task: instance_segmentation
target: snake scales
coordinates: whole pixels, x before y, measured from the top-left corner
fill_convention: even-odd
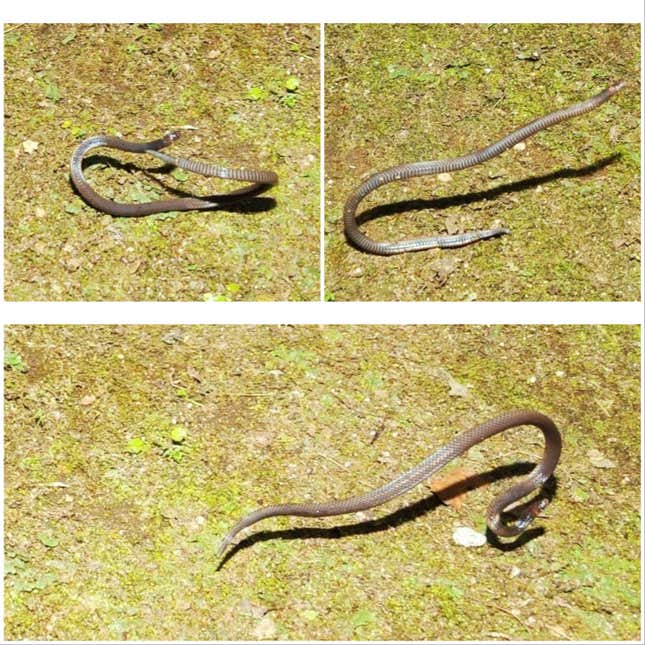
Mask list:
[[[226,203],[261,193],[278,183],[278,176],[272,171],[248,169],[230,169],[193,160],[187,160],[165,154],[160,150],[176,141],[181,135],[181,130],[174,130],[153,141],[141,143],[131,142],[115,136],[101,135],[91,137],[83,141],[72,154],[70,165],[70,174],[72,181],[78,192],[86,202],[98,210],[117,216],[142,216],[160,212],[210,209]],[[101,196],[93,190],[83,175],[82,162],[88,151],[99,147],[106,147],[136,153],[146,153],[168,164],[205,176],[247,182],[251,185],[220,195],[211,196],[207,199],[192,197],[187,197],[134,204],[117,203]]]
[[[374,241],[360,231],[356,218],[356,212],[360,203],[369,193],[388,183],[423,176],[457,171],[480,164],[498,155],[538,132],[555,124],[593,110],[608,100],[624,87],[625,82],[619,82],[593,97],[584,101],[556,111],[534,120],[486,147],[466,155],[446,160],[423,161],[399,165],[374,174],[357,187],[349,196],[344,207],[344,227],[347,238],[359,249],[365,252],[380,255],[390,255],[439,247],[446,248],[463,246],[476,241],[511,233],[507,228],[497,228],[468,232],[457,235],[434,236],[411,239],[391,243]]]
[[[543,457],[527,477],[493,499],[487,511],[487,523],[492,532],[501,537],[511,537],[521,534],[539,513],[545,508],[549,501],[547,497],[540,497],[529,505],[514,523],[508,524],[503,521],[502,514],[508,507],[542,486],[551,476],[559,460],[562,444],[560,432],[550,418],[538,412],[527,410],[515,410],[503,414],[458,435],[415,467],[400,475],[387,484],[374,490],[342,500],[319,503],[281,504],[261,508],[242,518],[223,539],[218,550],[220,557],[240,531],[265,518],[284,515],[311,517],[333,516],[362,511],[382,504],[410,490],[433,475],[438,470],[473,446],[492,436],[514,427],[525,425],[532,425],[540,429],[544,435],[545,445]]]

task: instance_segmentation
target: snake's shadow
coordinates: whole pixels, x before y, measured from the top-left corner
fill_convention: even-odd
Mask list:
[[[410,505],[397,510],[382,517],[357,523],[328,528],[319,528],[307,527],[277,530],[262,530],[246,537],[229,549],[217,566],[218,571],[239,551],[249,548],[257,543],[275,539],[292,540],[299,540],[311,538],[326,539],[338,539],[345,536],[362,535],[384,531],[416,519],[442,505],[441,501],[434,493]],[[445,498],[453,497],[468,490],[472,490],[498,480],[528,474],[536,465],[528,462],[519,462],[514,464],[501,466],[463,479],[443,489],[441,494]],[[525,531],[511,542],[503,542],[487,528],[487,537],[490,545],[502,551],[513,551],[545,533],[544,527],[537,527]],[[539,492],[531,499],[515,507],[512,513],[503,513],[503,519],[508,520],[518,515],[540,495],[550,500],[555,497],[557,489],[557,478],[552,475]]]
[[[583,167],[562,169],[542,175],[532,177],[515,182],[504,184],[485,190],[450,196],[427,199],[422,198],[407,200],[376,206],[365,210],[356,217],[356,221],[359,226],[371,220],[412,211],[429,210],[444,210],[451,207],[468,205],[476,202],[495,199],[502,195],[515,193],[527,190],[556,180],[590,176],[616,161],[621,157],[621,153],[615,153]]]
[[[223,194],[203,195],[196,195],[171,186],[157,175],[167,175],[176,167],[170,164],[164,164],[155,168],[146,168],[131,162],[122,162],[107,155],[94,154],[83,159],[83,169],[93,165],[104,164],[126,172],[138,171],[144,173],[148,178],[156,183],[166,192],[175,197],[183,198],[188,197],[217,202],[216,206],[198,210],[207,211],[224,211],[242,214],[251,214],[269,211],[276,207],[277,203],[274,198],[265,196],[259,197],[257,196],[266,190],[266,186],[258,186],[255,190],[247,192],[243,197]],[[78,193],[70,179],[74,191]],[[145,215],[136,215],[133,217],[141,217]]]

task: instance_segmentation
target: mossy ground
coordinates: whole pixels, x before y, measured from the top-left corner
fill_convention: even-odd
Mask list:
[[[273,327],[154,327],[13,326],[6,329],[5,406],[5,637],[11,639],[286,639],[640,640],[640,349],[638,327],[549,326]],[[324,500],[370,489],[415,464],[456,433],[512,407],[534,407],[552,416],[563,432],[565,447],[557,473],[557,497],[535,527],[545,531],[513,550],[459,548],[450,540],[454,527],[464,524],[483,531],[486,505],[509,481],[498,481],[470,492],[460,510],[438,505],[425,486],[363,515],[320,519],[276,518],[257,525],[219,570],[214,551],[220,538],[240,516],[260,505],[287,501]],[[540,433],[526,428],[486,441],[457,462],[480,472],[540,458]],[[468,388],[468,397],[450,396],[447,374]],[[184,442],[173,445],[169,434],[179,425],[188,432]]]
[[[10,300],[317,300],[319,296],[319,26],[311,25],[24,25],[5,26],[5,295]],[[230,167],[268,168],[277,171],[281,183],[265,195],[217,210],[154,215],[141,218],[112,218],[86,205],[70,185],[68,165],[71,154],[82,139],[97,134],[119,134],[131,140],[147,141],[185,123],[200,127],[169,148],[172,153]],[[86,176],[101,194],[118,201],[148,201],[171,197],[174,191],[206,196],[242,185],[186,173],[184,178],[144,171],[161,167],[155,160],[107,149],[97,149],[103,160],[87,168]]]
[[[636,300],[640,298],[640,25],[483,25],[326,25],[325,34],[326,298],[346,300]],[[481,148],[536,117],[590,97],[621,78],[629,84],[621,93],[598,110],[528,138],[524,151],[512,150],[480,166],[452,174],[450,182],[424,178],[390,184],[372,193],[358,209],[375,217],[361,226],[372,239],[389,241],[426,235],[506,226],[513,234],[462,248],[386,257],[369,256],[351,247],[343,237],[342,208],[349,193],[371,173],[405,162],[454,157]]]

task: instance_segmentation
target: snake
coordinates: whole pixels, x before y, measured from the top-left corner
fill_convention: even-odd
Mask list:
[[[455,437],[416,466],[400,475],[385,485],[365,493],[340,500],[320,503],[297,503],[281,504],[263,507],[245,516],[225,535],[216,553],[220,558],[239,532],[261,520],[276,516],[320,517],[341,515],[362,511],[379,506],[407,492],[426,480],[451,461],[463,454],[472,447],[488,438],[515,427],[529,425],[539,428],[544,436],[545,445],[542,459],[525,478],[494,498],[488,507],[486,518],[488,527],[498,537],[518,537],[546,507],[550,501],[548,496],[540,495],[525,508],[514,522],[508,524],[501,515],[511,506],[537,489],[541,489],[553,473],[559,460],[562,448],[562,440],[560,432],[553,421],[546,415],[532,410],[513,410],[501,414]]]
[[[523,140],[550,126],[588,112],[600,106],[612,97],[625,86],[625,82],[621,81],[610,86],[598,94],[586,100],[555,111],[530,122],[491,144],[466,155],[444,160],[423,161],[398,165],[371,175],[350,194],[345,203],[343,215],[345,235],[353,245],[364,252],[386,256],[435,248],[451,248],[464,246],[480,240],[499,237],[510,233],[510,229],[502,227],[466,232],[462,234],[424,237],[403,240],[391,243],[375,241],[362,233],[356,219],[356,212],[360,203],[369,193],[386,184],[411,178],[459,171],[482,163],[511,148]]]
[[[102,135],[93,136],[83,141],[72,154],[70,165],[70,177],[77,191],[86,202],[96,209],[112,215],[125,217],[140,216],[169,211],[181,211],[211,209],[219,206],[223,203],[262,193],[278,183],[278,176],[272,171],[249,169],[230,169],[190,159],[184,159],[166,154],[160,150],[179,140],[181,134],[181,130],[174,130],[153,141],[137,143],[116,136]],[[134,153],[146,153],[166,163],[190,172],[205,176],[247,182],[252,184],[220,195],[213,195],[206,199],[195,197],[187,197],[132,204],[114,202],[99,195],[89,184],[83,174],[82,167],[83,158],[89,151],[100,147],[106,147]]]

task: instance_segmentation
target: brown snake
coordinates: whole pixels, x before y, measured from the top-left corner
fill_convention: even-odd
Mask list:
[[[115,136],[99,135],[84,140],[73,153],[70,164],[70,174],[72,181],[78,192],[86,202],[98,210],[117,216],[142,216],[161,212],[211,209],[232,201],[260,194],[279,182],[277,175],[271,171],[247,169],[229,169],[193,160],[186,160],[160,152],[161,149],[176,141],[181,135],[180,129],[166,133],[161,139],[143,143],[130,142]],[[248,182],[252,185],[220,195],[214,195],[207,198],[186,197],[135,204],[118,203],[101,196],[93,190],[82,173],[82,161],[87,152],[97,147],[107,147],[135,153],[146,153],[166,163],[188,171],[206,176]]]
[[[480,164],[498,155],[541,130],[563,121],[590,111],[600,106],[624,87],[625,82],[618,82],[595,96],[581,102],[556,111],[534,120],[486,147],[466,155],[446,160],[423,161],[396,166],[374,174],[367,179],[352,192],[346,201],[344,209],[344,228],[347,239],[356,247],[365,252],[380,255],[390,255],[433,248],[449,248],[463,246],[480,240],[497,237],[511,232],[505,228],[498,228],[468,232],[456,235],[433,236],[399,241],[391,243],[374,241],[360,231],[356,218],[356,210],[363,199],[370,193],[379,187],[391,182],[417,177],[457,171]]]
[[[433,475],[438,470],[473,446],[490,437],[511,428],[524,425],[532,425],[540,429],[544,435],[545,445],[543,457],[527,477],[493,499],[487,511],[487,524],[493,533],[502,537],[512,537],[521,534],[550,501],[545,495],[532,502],[514,523],[508,524],[503,521],[501,515],[508,507],[544,485],[551,476],[559,460],[562,444],[560,432],[550,418],[538,412],[527,410],[516,410],[504,413],[457,436],[422,462],[385,485],[369,492],[341,500],[319,503],[283,504],[261,508],[244,517],[229,531],[220,544],[217,553],[220,557],[238,533],[247,527],[265,518],[285,515],[311,517],[331,516],[357,512],[378,506],[410,490]]]

